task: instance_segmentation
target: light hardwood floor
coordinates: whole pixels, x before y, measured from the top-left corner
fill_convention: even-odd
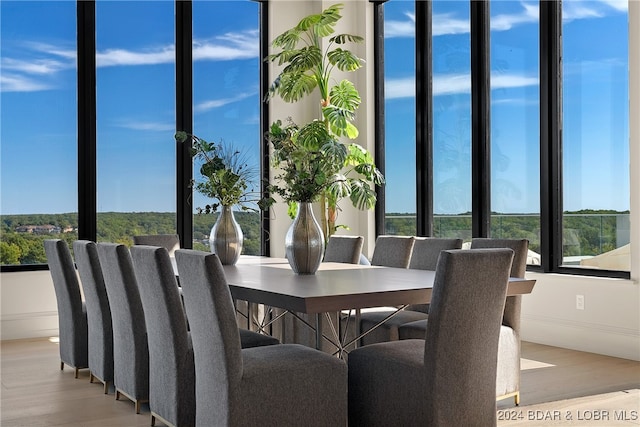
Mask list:
[[[521,405],[515,408],[512,398],[498,403],[499,426],[552,426],[565,425],[597,427],[640,425],[640,362],[573,351],[524,342],[523,347]],[[113,392],[105,396],[99,383],[90,384],[88,370],[82,370],[78,379],[74,379],[73,371],[67,367],[60,372],[57,344],[45,339],[1,341],[1,390],[0,423],[1,427],[20,426],[85,426],[89,427],[150,426],[149,405],[143,405],[142,414],[136,415],[132,403],[125,398],[116,402]],[[618,422],[614,417],[625,418]],[[469,404],[474,398],[470,394]]]

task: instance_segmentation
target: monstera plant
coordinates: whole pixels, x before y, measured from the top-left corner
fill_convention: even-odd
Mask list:
[[[320,116],[307,124],[299,125],[290,120],[285,125],[281,120],[275,121],[267,135],[273,147],[273,165],[282,171],[270,188],[291,204],[296,202],[319,201],[322,207],[321,222],[326,239],[337,230],[336,218],[339,209],[338,202],[347,197],[357,209],[372,209],[376,202],[375,186],[384,184],[384,178],[375,165],[372,155],[363,147],[353,142],[344,145],[339,138],[356,139],[359,135],[354,122],[356,111],[361,103],[359,92],[351,81],[344,79],[337,81],[332,74],[336,69],[342,72],[352,72],[362,68],[364,61],[346,48],[347,44],[363,42],[363,37],[349,34],[335,34],[335,27],[341,16],[342,4],[334,4],[320,13],[307,16],[300,20],[297,25],[276,37],[270,44],[275,52],[267,56],[265,60],[283,67],[268,89],[267,99],[277,96],[286,102],[295,103],[309,96],[318,96]],[[295,200],[304,193],[306,200]]]

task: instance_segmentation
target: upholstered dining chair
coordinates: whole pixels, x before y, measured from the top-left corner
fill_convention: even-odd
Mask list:
[[[498,355],[498,369],[496,389],[497,400],[513,397],[516,405],[520,404],[521,342],[521,315],[522,295],[507,297],[501,325]],[[510,277],[525,278],[528,252],[528,239],[521,239],[473,238],[471,244],[471,248],[509,248],[515,251],[511,270]]]
[[[513,254],[512,249],[491,249],[487,250],[451,250],[442,252],[437,265],[425,338],[378,343],[361,347],[351,352],[348,359],[349,395],[349,426],[387,426],[391,425],[414,426],[493,426],[497,425],[495,392],[498,339]]]
[[[141,404],[149,401],[149,359],[147,333],[143,308],[139,292],[134,269],[129,249],[124,244],[106,243],[97,243],[97,248],[111,310],[113,331],[114,367],[114,376],[115,396],[117,401],[123,395],[135,403],[135,412],[140,414]]]
[[[183,249],[176,251],[176,258],[185,305],[191,325],[196,375],[196,426],[245,426],[256,425],[279,426],[345,426],[347,421],[347,376],[346,365],[342,360],[311,348],[296,344],[285,344],[242,349],[235,316],[235,310],[222,266],[216,254]]]
[[[413,236],[380,235],[376,239],[373,253],[369,265],[399,268],[408,268],[415,240]],[[374,308],[356,309],[354,314],[350,310],[341,314],[348,319],[342,322],[345,336],[358,336],[360,331],[367,331],[371,327],[367,324],[363,324],[361,318],[364,316],[378,317],[378,312],[386,312],[387,314],[382,316],[383,320],[390,312],[397,310],[393,307],[378,307]],[[360,340],[360,344],[366,344],[370,342],[377,342],[376,338],[373,334],[377,331],[371,331]]]
[[[364,312],[361,316],[361,331],[367,331],[376,325],[380,325],[362,338],[363,345],[394,340],[398,340],[398,327],[406,323],[426,319],[428,314],[428,304],[408,305],[404,310],[397,313],[381,325],[378,324],[395,311],[391,309]],[[440,251],[462,248],[463,239],[453,238],[414,237],[414,243],[409,264],[409,269],[435,270]]]
[[[157,246],[166,248],[170,255],[173,256],[176,250],[180,248],[180,242],[178,234],[158,234],[156,235],[134,235],[133,238],[134,245],[142,245]]]
[[[498,360],[496,394],[498,400],[513,397],[516,405],[520,403],[520,366],[521,350],[520,329],[521,295],[507,297],[503,314],[498,351]],[[526,271],[526,266],[528,250],[528,239],[509,239],[473,238],[471,244],[470,249],[507,248],[514,250],[514,258],[510,273],[510,277],[524,278]],[[399,339],[420,338],[424,336],[427,320],[419,320],[404,324],[399,327]]]
[[[58,311],[60,367],[62,371],[65,364],[73,368],[75,372],[75,378],[78,378],[78,370],[88,367],[88,332],[86,308],[82,298],[77,274],[69,248],[64,240],[57,239],[49,239],[44,241],[44,248],[55,291]]]
[[[400,268],[408,268],[415,240],[413,236],[380,235],[376,239],[370,265],[378,266],[382,266]]]
[[[195,422],[195,375],[192,344],[174,270],[167,250],[163,247],[136,245],[130,249],[145,317],[149,350],[149,405],[152,418],[151,425],[155,425],[156,418],[171,426],[193,426]]]
[[[73,243],[73,250],[84,293],[87,311],[88,331],[88,363],[90,374],[90,383],[96,379],[102,383],[106,395],[109,390],[109,385],[113,382],[114,374],[113,345],[113,337],[111,311],[104,281],[102,270],[98,256],[96,243],[86,240],[78,240]]]
[[[335,234],[329,237],[325,251],[323,262],[334,262],[358,264],[360,261],[364,239],[362,236],[334,235]]]

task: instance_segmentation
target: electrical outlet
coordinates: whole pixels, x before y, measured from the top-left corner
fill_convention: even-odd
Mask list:
[[[576,295],[576,309],[580,310],[584,310],[585,306],[584,295]]]

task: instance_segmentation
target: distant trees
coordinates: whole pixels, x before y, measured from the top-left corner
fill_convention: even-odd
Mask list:
[[[57,238],[65,240],[70,246],[77,237],[77,213],[59,214],[3,215],[0,224],[0,264],[5,265],[46,263],[43,240]],[[566,212],[563,217],[564,241],[563,256],[586,256],[595,255],[612,250],[619,246],[619,239],[627,232],[629,212],[584,210],[575,212]],[[170,234],[176,232],[176,218],[174,213],[147,212],[125,213],[98,213],[98,241],[122,243],[130,247],[133,243],[133,236],[141,234]],[[503,238],[528,238],[532,251],[539,251],[539,215],[529,214],[494,214],[491,226],[491,236]],[[467,240],[471,239],[471,214],[437,216],[434,220],[434,237],[461,237]],[[260,254],[260,214],[251,212],[234,212],[244,234],[243,254],[256,255]],[[218,213],[193,216],[193,249],[209,251],[208,237]],[[384,233],[399,235],[416,235],[415,214],[388,214]],[[28,225],[52,225],[60,228],[60,233],[37,234],[16,232],[17,227]]]

